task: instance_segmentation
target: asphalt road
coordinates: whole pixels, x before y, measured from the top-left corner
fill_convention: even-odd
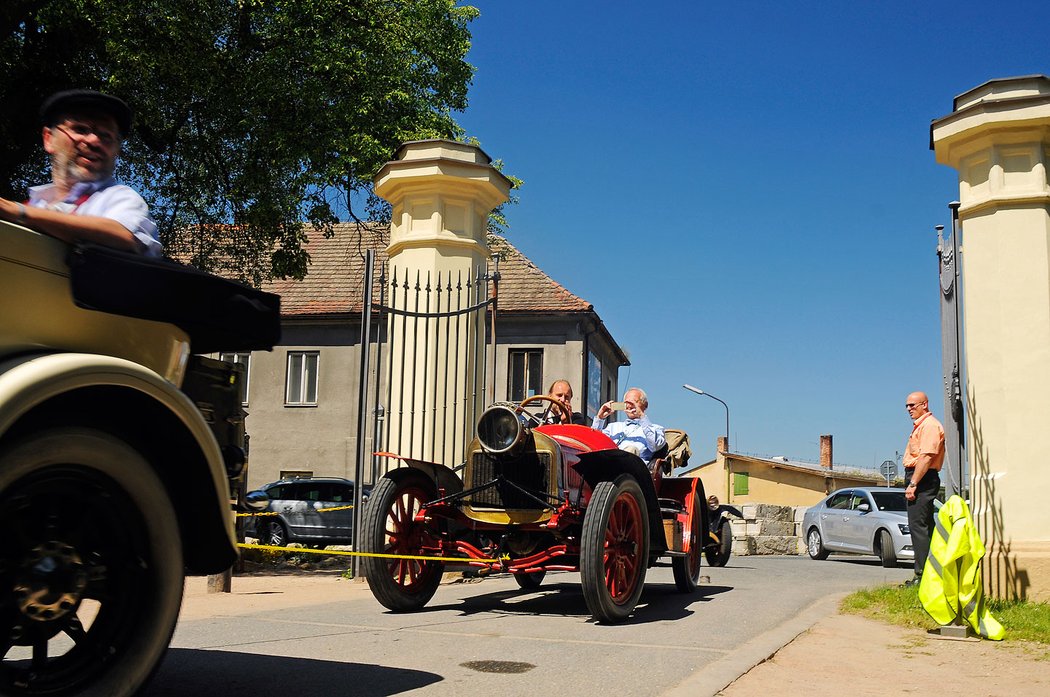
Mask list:
[[[589,619],[576,573],[549,574],[538,591],[521,591],[510,577],[490,578],[480,582],[443,584],[425,611],[413,614],[391,614],[379,605],[362,583],[338,603],[324,599],[305,606],[237,616],[218,616],[180,621],[168,656],[146,694],[150,697],[177,695],[241,694],[259,697],[298,695],[439,695],[488,694],[520,696],[569,692],[578,695],[712,694],[834,609],[834,597],[859,588],[908,579],[909,568],[883,569],[875,559],[835,556],[821,563],[802,557],[744,557],[731,559],[727,568],[703,568],[708,580],[692,596],[677,593],[669,566],[650,569],[641,603],[628,623],[614,626],[597,625]]]

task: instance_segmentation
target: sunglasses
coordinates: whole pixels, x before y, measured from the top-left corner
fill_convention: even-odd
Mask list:
[[[79,141],[87,139],[90,135],[94,134],[99,142],[102,146],[110,147],[119,141],[117,136],[110,131],[80,123],[72,123],[65,126],[56,124],[54,128],[60,131],[72,140]]]

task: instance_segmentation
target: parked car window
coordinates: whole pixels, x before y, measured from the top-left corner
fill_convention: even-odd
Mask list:
[[[853,492],[851,496],[850,507],[851,510],[857,510],[861,504],[868,504],[870,509],[870,502],[865,494],[861,492]]]
[[[881,511],[907,511],[907,503],[903,491],[885,491],[883,492],[872,492],[877,509]]]
[[[284,485],[282,498],[288,500],[301,500],[301,486],[297,483],[293,483]]]
[[[267,495],[271,500],[287,498],[287,494],[288,486],[283,485],[270,486],[266,491]]]
[[[330,484],[323,488],[322,493],[325,501],[338,502],[348,502],[353,501],[354,495],[354,491],[352,487],[340,484]]]
[[[831,497],[827,502],[826,507],[832,509],[841,509],[845,510],[849,508],[850,498],[850,492],[841,492]]]
[[[301,483],[297,498],[298,500],[315,501],[325,500],[322,496],[322,485],[318,484],[307,485]]]

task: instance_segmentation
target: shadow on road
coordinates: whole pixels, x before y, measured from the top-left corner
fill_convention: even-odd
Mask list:
[[[586,618],[590,616],[583,594],[581,585],[577,582],[546,582],[537,590],[507,589],[474,595],[451,603],[429,605],[422,611],[452,611],[467,616],[483,613],[510,615],[530,615],[576,617]],[[689,606],[697,602],[706,602],[713,596],[732,589],[726,586],[700,585],[694,593],[686,594],[679,592],[673,584],[646,583],[639,604],[627,623],[636,624],[683,618],[694,613]]]
[[[170,649],[160,669],[148,688],[140,694],[144,697],[173,697],[177,696],[222,694],[258,697],[287,697],[291,695],[324,695],[345,692],[360,697],[377,697],[397,694],[424,687],[443,680],[442,676],[424,671],[360,664],[199,649]]]
[[[673,584],[647,584],[644,590],[638,607],[628,622],[632,624],[681,619],[694,613],[690,606],[698,602],[709,602],[713,596],[732,590],[732,587],[705,584],[698,587],[695,592],[688,594],[679,592]]]
[[[880,559],[867,557],[853,556],[832,556],[827,559],[825,563],[830,562],[846,563],[859,566],[882,567],[882,563]],[[900,560],[894,568],[912,568],[913,564],[911,560]]]

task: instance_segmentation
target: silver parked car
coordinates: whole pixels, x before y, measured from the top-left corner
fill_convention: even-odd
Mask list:
[[[281,480],[267,484],[247,496],[256,509],[276,514],[253,517],[246,533],[259,539],[262,544],[282,546],[289,542],[299,542],[312,545],[351,544],[353,540],[352,520],[355,491],[354,482],[348,479],[332,477],[310,477]],[[371,487],[366,484],[362,495],[366,500]]]
[[[816,560],[823,560],[832,552],[871,554],[879,556],[884,567],[893,568],[901,561],[913,561],[914,555],[907,518],[905,493],[903,489],[880,487],[863,487],[837,490],[804,513],[803,528],[809,556]]]

